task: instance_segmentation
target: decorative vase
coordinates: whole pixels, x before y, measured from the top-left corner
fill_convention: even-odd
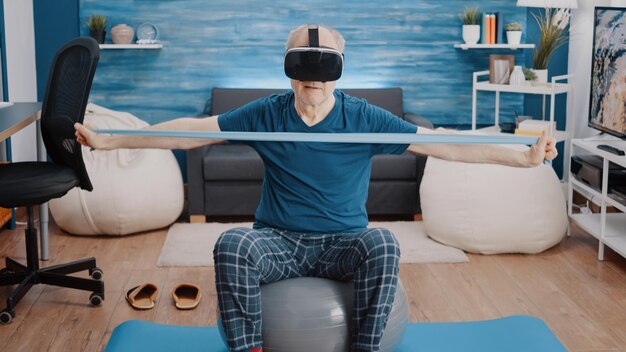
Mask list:
[[[516,65],[510,75],[509,82],[510,85],[524,85],[525,83],[525,77],[521,66]]]
[[[521,41],[521,37],[522,33],[521,31],[507,31],[506,33],[507,39],[507,43],[511,45],[519,45]]]
[[[480,26],[478,25],[463,25],[462,28],[462,35],[463,39],[466,44],[477,44],[479,39],[480,39]]]
[[[548,70],[546,69],[535,69],[533,68],[532,70],[535,74],[537,78],[536,79],[533,83],[534,84],[542,85],[547,83],[548,74]]]
[[[99,44],[104,44],[106,35],[106,31],[102,30],[103,31],[90,31],[90,36],[96,40]]]
[[[125,24],[119,24],[111,29],[111,36],[113,44],[131,44],[133,40],[134,36],[134,29],[130,27]]]

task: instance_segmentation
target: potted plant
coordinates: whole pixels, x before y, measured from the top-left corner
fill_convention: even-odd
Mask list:
[[[537,78],[537,76],[533,70],[529,68],[525,67],[522,69],[525,77],[525,79],[527,82],[527,84],[536,80]]]
[[[106,32],[106,16],[100,15],[91,15],[86,22],[87,27],[89,28],[91,37],[93,37],[98,43],[103,44],[105,40]]]
[[[466,8],[461,15],[461,19],[463,24],[462,31],[462,37],[466,44],[477,44],[480,37],[480,29],[479,20],[480,14],[478,8],[474,7],[470,8]]]
[[[532,14],[538,24],[540,32],[540,38],[533,55],[533,69],[537,77],[537,82],[543,83],[547,82],[547,69],[550,58],[560,46],[567,42],[566,31],[569,23],[570,9],[553,9],[547,8],[544,15],[538,15]]]
[[[506,23],[505,28],[507,39],[508,44],[513,45],[519,45],[521,41],[522,27],[523,26],[519,23],[516,22]]]

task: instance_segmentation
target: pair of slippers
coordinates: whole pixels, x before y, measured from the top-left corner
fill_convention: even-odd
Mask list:
[[[145,310],[154,308],[158,290],[156,285],[149,283],[144,283],[144,284],[134,287],[127,292],[126,299],[133,308],[140,310]],[[172,295],[176,308],[183,310],[193,309],[198,306],[201,298],[200,288],[194,284],[184,283],[176,286],[172,291]]]

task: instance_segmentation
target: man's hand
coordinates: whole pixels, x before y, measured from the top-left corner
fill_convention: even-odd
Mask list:
[[[539,165],[545,160],[549,161],[555,159],[558,154],[556,147],[556,142],[553,138],[549,138],[547,133],[544,129],[537,143],[531,147],[528,151],[525,152],[526,159],[530,167]]]
[[[75,135],[77,139],[77,142],[84,146],[93,148],[94,149],[104,149],[102,150],[111,149],[106,140],[108,136],[95,133],[90,128],[83,125],[79,123],[74,124],[75,131],[76,129]]]

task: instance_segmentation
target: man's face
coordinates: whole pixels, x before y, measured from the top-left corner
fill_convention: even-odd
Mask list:
[[[331,97],[335,88],[336,82],[300,81],[291,79],[291,86],[294,92],[296,99],[307,105],[319,105]],[[319,29],[319,45],[339,50],[337,43],[328,29],[321,27]],[[294,47],[303,46],[308,46],[309,42],[308,37],[308,30],[301,30],[294,42]]]

